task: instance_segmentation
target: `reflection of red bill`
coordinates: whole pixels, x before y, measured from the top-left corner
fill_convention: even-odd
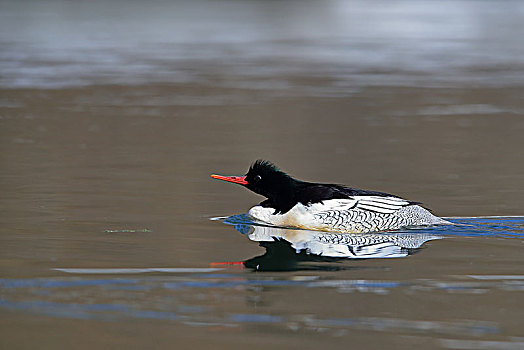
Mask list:
[[[235,261],[231,262],[211,262],[209,266],[210,266],[210,268],[224,267],[228,267],[238,269],[243,269],[245,268],[244,263],[244,261]]]

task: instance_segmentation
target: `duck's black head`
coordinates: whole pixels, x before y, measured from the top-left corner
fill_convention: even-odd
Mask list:
[[[281,170],[269,161],[261,160],[256,160],[251,166],[245,176],[231,176],[211,175],[213,178],[239,184],[244,186],[254,192],[270,199],[280,198],[284,196],[292,196],[296,180],[295,180]]]

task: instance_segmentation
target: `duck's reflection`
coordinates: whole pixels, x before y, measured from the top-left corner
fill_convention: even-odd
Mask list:
[[[305,269],[324,270],[335,270],[349,268],[330,264],[316,265],[300,264],[304,262],[332,262],[347,259],[396,258],[405,257],[417,251],[425,242],[441,238],[441,236],[419,232],[414,234],[409,232],[364,234],[335,233],[292,229],[245,224],[235,224],[234,226],[240,233],[244,234],[251,240],[257,242],[267,250],[265,254],[245,261],[244,265],[248,268],[259,270],[301,270]]]

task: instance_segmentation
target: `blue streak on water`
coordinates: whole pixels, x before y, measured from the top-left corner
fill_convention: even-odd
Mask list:
[[[65,303],[61,303],[41,301],[11,301],[0,299],[0,307],[9,310],[20,310],[34,312],[53,317],[83,319],[108,319],[107,316],[97,315],[92,312],[130,312],[131,310],[128,306],[120,304],[87,304]]]
[[[240,279],[233,281],[192,281],[170,282],[163,283],[163,288],[173,290],[177,290],[187,288],[204,288],[202,289],[213,288],[230,289],[242,286],[255,286],[262,287],[266,286],[279,287],[299,287],[303,288],[320,287],[343,287],[366,288],[395,288],[408,285],[409,284],[393,281],[298,281],[282,279],[283,280],[257,280]]]
[[[233,314],[228,317],[231,322],[246,323],[279,323],[283,322],[283,317],[279,316],[268,315],[262,314]]]
[[[163,283],[164,288],[173,290],[187,288],[233,288],[246,285],[253,286],[306,286],[309,282],[302,281],[280,280],[253,280],[241,279],[243,280],[225,281],[192,281],[170,282]]]
[[[258,286],[303,286],[308,283],[306,282],[300,281],[280,280],[258,280],[254,281],[249,281],[250,286],[251,285]]]
[[[146,286],[136,285],[120,285],[116,286],[107,286],[103,288],[113,290],[132,291],[148,291],[150,288]]]
[[[89,304],[67,303],[61,303],[42,301],[9,301],[0,299],[0,306],[8,308],[17,309],[39,309],[50,308],[57,309],[66,307],[71,309],[75,309],[87,311],[129,311],[130,309],[128,306],[120,304]]]
[[[226,224],[232,225],[241,224],[256,224],[249,216],[248,214],[240,214],[236,215],[233,215],[226,218],[222,221]]]
[[[199,274],[193,275],[190,277],[197,278],[221,278],[225,279],[229,278],[234,279],[239,277],[233,274],[220,274],[216,273],[218,274]]]
[[[171,289],[173,290],[187,288],[232,288],[241,285],[246,284],[245,281],[230,282],[226,282],[220,281],[221,282],[213,281],[188,281],[184,282],[167,282],[162,285],[166,289]]]
[[[329,318],[312,320],[311,324],[322,327],[326,326],[345,327],[355,327],[377,330],[406,329],[411,330],[419,330],[427,331],[428,326],[436,332],[440,332],[444,331],[448,334],[450,331],[462,334],[465,333],[477,335],[486,334],[495,334],[499,333],[499,329],[494,325],[482,321],[468,322],[459,322],[451,323],[435,321],[422,321],[406,320],[390,318],[367,318]]]
[[[67,303],[61,303],[41,301],[11,301],[0,299],[0,307],[9,310],[20,310],[34,312],[48,316],[64,318],[85,319],[92,319],[115,320],[123,316],[142,319],[178,320],[181,317],[172,312],[148,310],[136,310],[129,306],[121,304],[89,304]],[[118,313],[114,315],[107,314],[107,313]]]
[[[516,238],[524,238],[524,217],[481,217],[477,218],[453,218],[449,220],[460,225],[454,226],[439,226],[423,229],[421,230],[429,230],[433,233],[451,236],[482,237],[493,237]]]
[[[458,291],[465,290],[478,289],[478,287],[466,286],[443,286],[438,288],[442,290],[453,291]]]
[[[357,282],[359,283],[351,284],[351,286],[356,287],[377,288],[395,288],[403,285],[402,283],[396,282]]]

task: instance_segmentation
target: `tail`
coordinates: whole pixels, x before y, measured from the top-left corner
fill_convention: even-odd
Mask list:
[[[445,219],[450,219],[448,218],[439,218],[442,223],[437,223],[437,225],[441,225],[439,224],[446,225],[460,226],[467,227],[475,227],[475,225],[468,224],[456,223],[450,221]]]

